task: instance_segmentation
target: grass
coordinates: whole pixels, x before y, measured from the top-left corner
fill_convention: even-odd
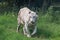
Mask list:
[[[0,15],[0,40],[60,40],[60,24],[56,24],[55,22],[51,22],[52,17],[47,14],[42,16],[39,16],[38,18],[37,25],[38,29],[37,33],[34,37],[28,38],[27,37],[23,35],[22,31],[18,33],[16,32],[17,24],[17,16],[12,14],[7,14],[9,15]],[[21,27],[20,29],[22,29]]]

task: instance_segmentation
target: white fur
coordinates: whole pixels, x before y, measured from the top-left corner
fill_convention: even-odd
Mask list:
[[[37,16],[36,12],[32,11],[26,7],[23,8],[21,8],[18,14],[18,19],[17,17],[18,23],[17,31],[18,33],[20,24],[23,24],[24,25],[23,29],[24,35],[27,35],[27,37],[31,37],[31,35],[34,35],[36,33],[37,29],[36,25],[35,28],[34,28],[32,33],[30,34],[29,28],[28,25],[32,25],[31,22],[34,22],[35,24]],[[31,28],[32,28],[32,27],[31,26]]]

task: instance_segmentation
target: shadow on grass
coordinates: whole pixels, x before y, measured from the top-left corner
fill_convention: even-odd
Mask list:
[[[49,30],[39,29],[38,27],[37,32],[34,36],[33,34],[33,37],[41,38],[39,37],[44,38],[48,38],[52,36],[52,32],[48,31]]]
[[[37,31],[37,33],[31,37],[34,37],[41,38],[39,37],[43,38],[47,38],[52,37],[53,33],[50,31],[46,29],[38,28]],[[24,25],[21,25],[20,30],[19,34],[20,33],[24,34],[23,33],[22,26]]]

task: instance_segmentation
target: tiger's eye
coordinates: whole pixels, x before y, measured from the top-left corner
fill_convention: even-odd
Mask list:
[[[35,16],[32,17],[35,18]]]

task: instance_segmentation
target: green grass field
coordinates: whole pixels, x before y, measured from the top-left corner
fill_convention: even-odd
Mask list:
[[[45,15],[43,15],[38,17],[37,24],[38,30],[36,35],[33,36],[35,37],[27,38],[27,37],[23,35],[22,30],[22,28],[20,28],[21,32],[17,33],[16,31],[17,25],[17,16],[15,15],[14,17],[13,14],[10,14],[6,15],[0,15],[0,40],[60,40],[60,24],[58,23],[57,22],[57,21],[52,22],[51,19],[53,18],[47,14]]]

